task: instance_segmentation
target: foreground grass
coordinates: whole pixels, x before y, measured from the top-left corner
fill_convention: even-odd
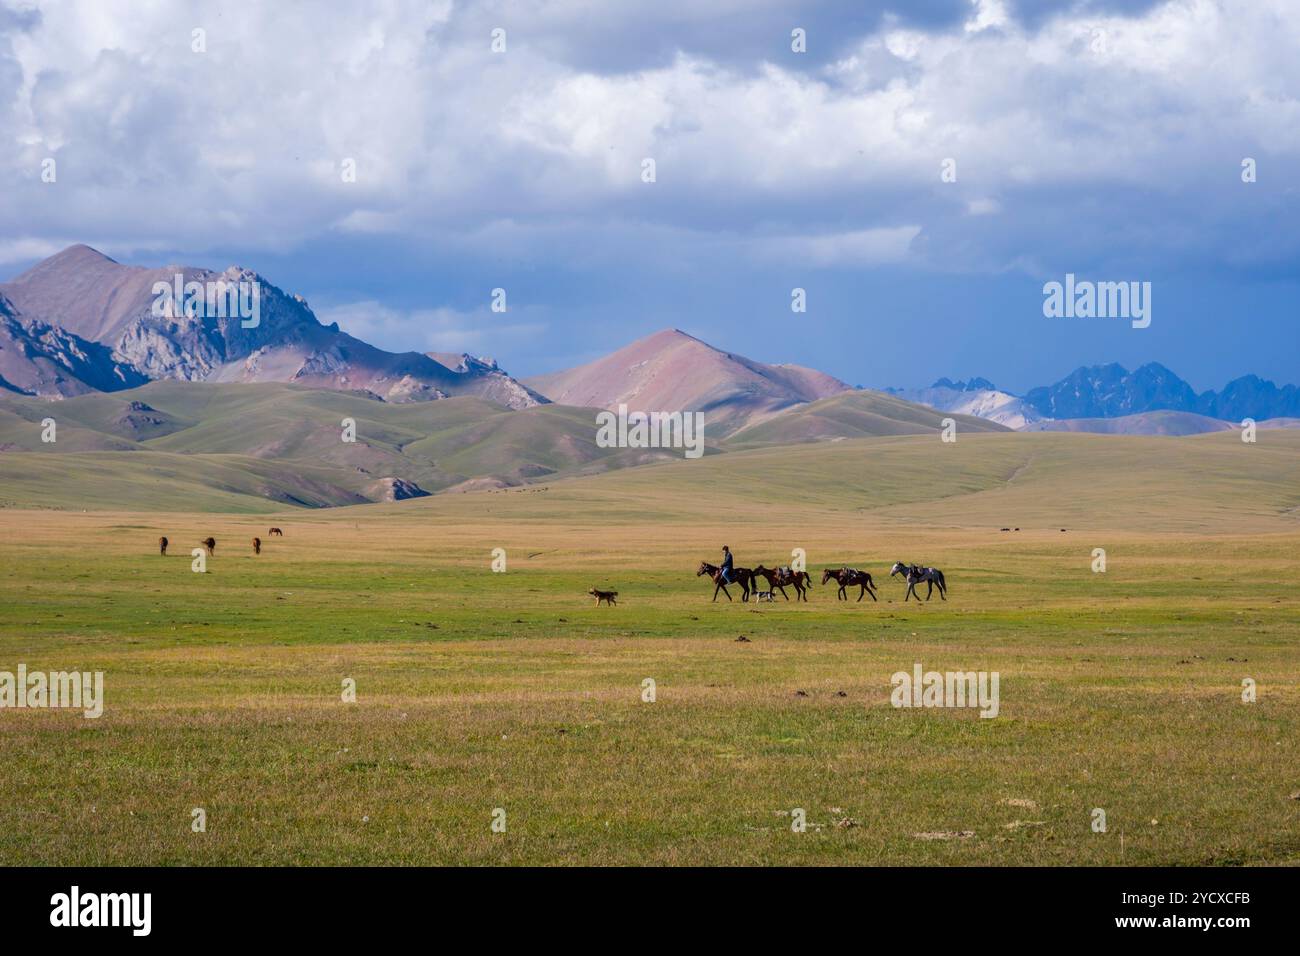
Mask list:
[[[1300,623],[1300,534],[1161,534],[1147,531],[904,529],[887,518],[813,510],[750,524],[647,520],[612,503],[569,508],[562,493],[514,493],[275,517],[287,537],[267,540],[265,519],[225,515],[0,513],[0,668],[105,670],[107,709],[98,721],[65,712],[0,710],[0,864],[464,863],[1297,864],[1300,851]],[[817,586],[808,605],[713,604],[694,568],[728,541],[744,562],[776,563],[804,546],[814,567],[852,562],[875,573],[883,601],[843,604]],[[932,669],[1000,671],[1001,716],[988,721],[969,710],[896,710],[889,705],[890,675],[919,662]],[[903,585],[885,577],[896,557],[942,566],[952,587],[948,603],[902,604]],[[191,573],[188,549],[209,532],[220,542],[207,574]],[[619,607],[594,609],[582,592],[609,583],[621,591]],[[489,571],[491,548],[506,548],[508,573]],[[180,556],[159,558],[152,543],[165,532]],[[1108,572],[1091,573],[1092,548],[1107,548]],[[207,810],[207,833],[190,831],[192,808]],[[1244,677],[1258,681],[1258,702],[1241,702]],[[807,811],[808,832],[791,832],[792,809]],[[342,679],[356,680],[357,703],[340,701]],[[1094,807],[1106,810],[1107,833],[1090,830]],[[506,811],[506,833],[490,831],[494,807]],[[656,702],[641,701],[643,679],[657,682]],[[267,548],[255,559],[246,544],[256,532]]]

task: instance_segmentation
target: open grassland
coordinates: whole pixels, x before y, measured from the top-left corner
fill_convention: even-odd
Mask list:
[[[874,439],[737,452],[516,490],[277,515],[0,510],[0,670],[103,670],[105,715],[0,710],[0,864],[466,863],[1297,864],[1300,855],[1300,557],[1300,442],[1275,432],[1253,447],[1228,436],[1149,440],[1057,434]],[[693,570],[726,542],[744,564],[780,562],[802,546],[814,570],[850,562],[876,575],[882,602],[843,603],[819,583],[807,604],[710,604],[711,589]],[[926,669],[999,671],[1000,716],[988,721],[972,710],[898,710],[889,705],[890,675],[920,662]],[[886,576],[896,558],[936,565],[948,574],[949,601],[903,605],[903,584]],[[206,575],[191,572],[189,549],[209,533],[219,541]],[[608,585],[620,591],[618,608],[594,608],[584,590]],[[491,573],[491,549],[506,549],[508,572]],[[207,833],[190,832],[193,807],[207,810]],[[790,831],[792,809],[807,810],[808,832]],[[343,678],[356,680],[357,703],[340,701]],[[1258,682],[1258,701],[1242,703],[1243,678]],[[1094,807],[1107,812],[1107,833],[1091,832]],[[1090,571],[1096,547],[1108,552],[1105,574]],[[157,535],[171,537],[174,557],[156,555]],[[496,807],[506,810],[506,833],[489,829]],[[642,702],[643,679],[657,682],[656,702]]]

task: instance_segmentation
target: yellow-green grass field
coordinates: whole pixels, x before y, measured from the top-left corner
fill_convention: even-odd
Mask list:
[[[965,435],[953,446],[926,435],[747,450],[499,492],[452,494],[388,505],[250,514],[160,511],[0,509],[0,670],[103,670],[106,706],[98,721],[67,711],[0,709],[0,864],[1300,864],[1300,433],[1277,431],[1245,446],[1232,433],[1170,439],[1054,434]],[[818,580],[807,605],[710,602],[711,586],[693,572],[727,543],[743,565],[778,563],[803,547]],[[891,707],[890,676],[919,662],[928,670],[999,671],[1001,713]],[[887,572],[896,558],[943,568],[949,600],[902,604],[904,585]],[[820,569],[847,563],[872,571],[882,601],[837,602]],[[219,541],[204,575],[191,572],[190,548],[210,533]],[[620,605],[596,608],[585,590],[616,587]],[[507,572],[491,572],[492,548],[506,549]],[[191,832],[192,809],[206,810],[207,832]],[[792,809],[806,810],[807,832],[791,832]],[[356,680],[357,702],[341,701],[343,679]],[[1258,700],[1242,702],[1243,678],[1257,682]],[[1094,548],[1106,549],[1106,573],[1092,572]],[[1106,833],[1092,831],[1094,808],[1106,811]],[[491,831],[494,808],[505,810],[505,833]],[[173,556],[157,555],[158,535],[171,538]],[[656,681],[656,701],[642,701],[644,679]]]

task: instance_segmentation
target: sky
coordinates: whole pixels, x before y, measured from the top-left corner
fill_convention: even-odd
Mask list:
[[[485,354],[519,377],[572,366],[668,326],[756,360],[812,365],[856,385],[913,387],[977,374],[1015,392],[1057,380],[1081,364],[1162,362],[1202,390],[1250,372],[1281,382],[1300,382],[1300,20],[1293,0],[825,0],[657,0],[652,4],[534,0],[355,0],[347,4],[0,0],[0,279],[78,241],[134,265],[246,266],[307,300],[318,317],[381,347]],[[1151,282],[1151,326],[1139,329],[1123,318],[1046,318],[1043,286],[1070,273],[1083,280]],[[791,311],[794,288],[805,289],[807,312]],[[506,312],[490,309],[496,288],[506,291]]]

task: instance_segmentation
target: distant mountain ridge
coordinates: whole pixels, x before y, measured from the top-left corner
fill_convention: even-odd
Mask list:
[[[928,389],[885,389],[887,393],[908,401],[926,405],[939,410],[985,419],[1012,429],[1023,429],[1042,418],[1027,406],[1023,399],[998,389],[986,379],[976,377],[966,381],[954,382],[947,378],[940,378]]]
[[[977,377],[957,382],[942,377],[928,389],[885,389],[888,393],[942,410],[970,414],[1023,430],[1062,430],[1136,434],[1191,434],[1238,425],[1245,417],[1260,421],[1300,418],[1300,390],[1294,385],[1281,386],[1252,374],[1232,380],[1220,391],[1209,390],[1199,394],[1185,381],[1162,364],[1151,362],[1131,371],[1117,363],[1080,367],[1054,384],[1030,389],[1022,398],[998,389],[988,379]],[[1154,413],[1179,413],[1180,419]]]
[[[1130,372],[1118,363],[1079,368],[1054,385],[1031,389],[1025,396],[1026,403],[1046,418],[1113,418],[1153,411],[1181,411],[1233,422],[1249,417],[1259,420],[1300,415],[1300,390],[1293,385],[1278,386],[1255,375],[1247,375],[1231,381],[1219,393],[1211,389],[1198,395],[1190,385],[1163,365],[1151,361]]]
[[[286,293],[253,271],[232,266],[222,272],[176,265],[153,269],[123,265],[85,245],[73,245],[0,286],[0,390],[47,398],[68,398],[96,391],[118,391],[161,379],[221,383],[282,382],[352,392],[398,403],[471,395],[514,410],[549,402],[612,410],[625,403],[631,411],[701,411],[707,416],[711,437],[725,437],[802,406],[854,390],[850,385],[821,371],[794,365],[762,363],[715,347],[676,328],[656,332],[582,366],[517,381],[491,359],[440,352],[388,353],[318,320],[303,297]],[[1232,422],[1300,419],[1300,389],[1245,374],[1218,391],[1197,392],[1169,368],[1153,361],[1131,371],[1116,363],[1079,367],[1058,382],[1015,395],[978,376],[963,380],[940,378],[927,389],[884,389],[890,395],[939,410],[981,418],[1015,429],[1033,428],[1044,422],[1092,422],[1125,418],[1129,428],[1174,428],[1168,420],[1140,417],[1157,411],[1189,414],[1175,428],[1192,428],[1199,419]],[[260,290],[260,324],[246,329],[237,316],[154,315],[156,283],[171,284],[178,275],[182,281],[252,283]]]
[[[0,338],[3,374],[11,390],[46,397],[65,397],[91,390],[113,390],[159,379],[223,382],[286,382],[343,390],[362,390],[388,401],[418,401],[471,394],[511,408],[529,407],[546,401],[492,364],[465,360],[455,371],[426,354],[385,352],[319,321],[301,296],[289,295],[250,270],[233,267],[220,273],[181,265],[151,269],[123,265],[85,245],[75,245],[43,261],[0,287],[5,302],[6,338]],[[155,284],[172,284],[178,274],[184,282],[256,283],[260,293],[260,322],[246,329],[238,316],[155,314]],[[45,343],[44,347],[20,342],[10,319],[20,326]],[[44,329],[60,329],[66,338],[52,337]]]

